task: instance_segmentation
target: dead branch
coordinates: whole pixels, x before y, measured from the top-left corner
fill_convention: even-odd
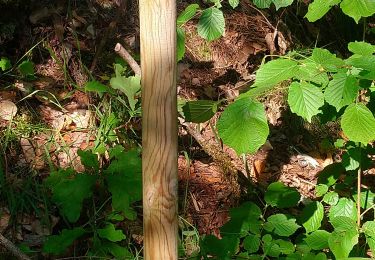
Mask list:
[[[19,259],[24,260],[31,260],[31,258],[30,258],[19,250],[13,243],[6,238],[0,233],[0,245],[2,245],[16,257]]]
[[[134,59],[124,47],[119,43],[117,43],[114,50],[115,50],[116,53],[127,62],[134,72],[136,76],[137,75],[140,76],[141,74],[141,69],[137,62]]]

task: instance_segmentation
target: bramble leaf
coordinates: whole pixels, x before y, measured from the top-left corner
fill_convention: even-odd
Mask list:
[[[375,193],[374,193],[370,190],[362,190],[360,196],[360,204],[361,208],[366,209],[373,207],[375,204]],[[355,202],[357,202],[357,193],[356,191],[353,195]]]
[[[191,122],[198,123],[202,123],[211,119],[213,115],[214,116],[217,111],[217,103],[219,102],[208,100],[198,100],[196,101],[190,101],[186,102],[182,109],[183,109],[183,113],[186,121]]]
[[[348,48],[353,54],[364,55],[362,56],[372,55],[375,51],[375,46],[369,43],[365,42],[360,42],[356,41],[355,42],[351,42],[348,44]]]
[[[314,0],[313,2],[309,4],[308,11],[305,16],[310,22],[314,22],[321,18],[335,5],[340,3],[342,1],[340,0]]]
[[[286,7],[292,4],[294,0],[272,0],[272,1],[275,5],[277,11],[279,8]]]
[[[253,0],[253,2],[257,7],[262,9],[265,8],[269,8],[272,2],[271,0]]]
[[[368,244],[373,254],[375,251],[375,221],[368,221],[363,224],[362,229],[365,235],[367,244]]]
[[[259,250],[260,244],[260,239],[259,235],[253,235],[251,234],[247,236],[246,237],[243,242],[244,249],[248,251],[248,253],[255,253]]]
[[[298,63],[292,60],[286,59],[277,59],[268,62],[260,66],[256,73],[255,87],[265,87],[263,86],[271,87],[283,81],[291,78],[297,73],[299,68]]]
[[[355,205],[353,201],[346,198],[340,198],[337,204],[332,206],[330,209],[328,216],[331,221],[335,218],[340,216],[345,217],[352,218],[350,219],[356,220],[357,216],[356,213],[356,209]]]
[[[3,56],[0,60],[0,69],[3,71],[5,71],[11,68],[12,67],[11,64],[10,60],[4,57]]]
[[[285,186],[283,183],[279,182],[274,182],[269,185],[265,194],[265,199],[266,203],[274,207],[282,208],[286,208],[296,206],[300,199],[300,195],[299,193],[296,189]]]
[[[324,96],[321,90],[317,87],[312,84],[305,82],[298,83],[294,82],[290,85],[289,90],[288,99],[288,103],[292,112],[304,118],[310,123],[312,116],[317,115],[321,111],[318,109],[324,105]]]
[[[334,255],[335,255],[336,259],[340,259],[347,258],[354,246],[358,243],[358,239],[359,235],[357,230],[355,221],[347,217],[337,217],[333,219],[332,218],[331,222],[335,229],[331,234],[328,240],[329,247]]]
[[[345,14],[353,18],[357,24],[361,17],[368,17],[374,14],[375,12],[375,2],[372,0],[343,0],[340,5],[340,7]]]
[[[341,59],[336,57],[336,55],[325,49],[319,48],[314,48],[311,57],[312,60],[321,66],[326,71],[333,72],[337,72],[339,68],[340,68],[345,65],[345,62]]]
[[[305,207],[302,212],[301,220],[302,224],[306,230],[307,234],[308,233],[315,231],[320,228],[324,215],[324,209],[323,205],[319,202],[312,202]]]
[[[223,13],[221,10],[215,7],[211,7],[204,10],[201,15],[198,24],[197,30],[199,35],[203,38],[209,41],[211,41],[219,38],[224,34],[225,30],[225,21]]]
[[[371,111],[362,103],[352,104],[347,107],[342,117],[341,122],[341,126],[345,135],[351,140],[356,142],[360,142],[366,144],[375,139],[375,119]]]
[[[238,154],[247,153],[255,153],[265,142],[269,133],[269,129],[263,105],[259,102],[248,98],[242,98],[229,105],[222,114],[217,124],[218,132],[224,143],[233,148]]]
[[[333,79],[329,83],[324,93],[325,99],[329,104],[335,107],[338,112],[342,107],[353,103],[357,95],[359,88],[357,80],[354,76],[343,73],[338,73],[333,76]]]
[[[337,193],[333,191],[331,191],[324,195],[323,200],[326,203],[332,206],[337,204],[339,200],[339,197]]]
[[[229,3],[234,10],[239,4],[239,0],[228,0]]]
[[[185,53],[185,31],[181,28],[177,28],[177,61],[179,61],[184,57]]]
[[[194,17],[196,13],[199,8],[199,5],[197,4],[191,4],[185,8],[184,11],[181,12],[177,19],[177,26],[180,26],[187,22]]]
[[[309,233],[305,239],[305,241],[310,248],[314,250],[321,250],[327,248],[328,248],[328,239],[330,235],[330,233],[324,230],[316,230],[310,234]]]
[[[300,227],[299,225],[295,223],[297,221],[293,218],[288,219],[286,215],[282,214],[274,214],[276,215],[272,215],[269,217],[267,219],[266,225],[268,226],[267,230],[271,230],[272,231],[276,234],[280,236],[284,236],[286,237],[290,236],[295,233],[298,228]]]

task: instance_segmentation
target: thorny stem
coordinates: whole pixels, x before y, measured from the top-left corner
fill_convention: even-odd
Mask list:
[[[361,207],[360,203],[361,201],[361,178],[362,170],[360,166],[357,173],[357,227],[360,228],[361,224]]]

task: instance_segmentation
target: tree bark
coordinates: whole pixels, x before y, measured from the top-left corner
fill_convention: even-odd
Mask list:
[[[177,209],[177,131],[177,102],[176,79],[176,0],[139,0],[140,18],[141,64],[142,102],[143,119],[142,124],[142,141],[143,149],[142,153],[143,183],[144,255],[146,260],[158,260],[177,259],[177,230],[178,226]]]

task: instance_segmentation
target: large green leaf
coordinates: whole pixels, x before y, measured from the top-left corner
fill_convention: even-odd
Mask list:
[[[140,200],[142,195],[141,164],[141,159],[137,151],[129,151],[118,156],[116,160],[113,160],[108,168],[107,167],[106,173],[108,173],[107,178],[108,188],[112,195],[112,205],[115,210],[122,211],[128,219],[134,219],[136,216],[134,210],[131,209],[130,205],[134,202]]]
[[[340,3],[342,1],[340,0],[314,0],[313,2],[309,4],[308,11],[306,15],[305,16],[310,22],[314,22],[323,17],[332,7],[333,6]]]
[[[359,88],[357,80],[354,76],[343,73],[338,73],[333,76],[333,79],[329,83],[324,93],[325,99],[329,104],[335,107],[338,112],[342,107],[343,107],[352,103],[356,99]]]
[[[0,60],[0,69],[3,71],[10,69],[12,67],[11,64],[10,60],[4,57],[3,56]]]
[[[326,203],[332,206],[337,204],[339,200],[339,196],[336,192],[332,191],[324,195],[323,200]]]
[[[351,42],[348,44],[348,48],[353,54],[364,55],[362,56],[372,55],[375,51],[375,46],[369,43],[365,42],[360,42],[356,41],[355,42]]]
[[[321,65],[308,59],[305,59],[299,66],[299,71],[295,74],[294,79],[309,81],[314,83],[319,84],[323,87],[327,85],[329,81],[328,76],[325,70],[321,68]]]
[[[366,241],[370,248],[373,254],[375,253],[375,221],[368,221],[363,224],[362,229],[366,237]]]
[[[85,91],[87,91],[99,93],[103,93],[110,92],[110,91],[109,87],[97,81],[90,81],[86,83],[84,89],[85,87]]]
[[[375,139],[375,119],[373,115],[369,109],[362,103],[352,104],[347,107],[342,117],[341,122],[341,126],[346,136],[351,140],[356,142],[360,142],[366,144]]]
[[[249,253],[254,253],[258,251],[260,246],[260,236],[258,235],[254,235],[250,234],[244,239],[243,244],[245,250]]]
[[[215,259],[228,259],[238,251],[240,241],[238,237],[234,236],[225,236],[221,239],[218,239],[216,236],[212,235],[208,235],[203,237],[201,244],[201,251],[204,255],[208,255],[208,254],[216,256]]]
[[[197,30],[199,35],[203,38],[209,41],[211,41],[217,39],[222,36],[225,30],[225,21],[223,13],[221,10],[215,7],[211,7],[203,11],[199,20]]]
[[[366,209],[373,207],[375,204],[375,193],[374,193],[370,190],[362,190],[360,196],[360,204],[361,208]],[[353,199],[354,197],[355,202],[357,202],[357,192],[353,194]]]
[[[223,235],[234,235],[242,237],[250,232],[257,235],[260,235],[261,223],[259,219],[262,213],[259,207],[255,204],[251,202],[244,202],[240,207],[230,209],[230,220],[220,228],[220,233]]]
[[[324,230],[317,230],[312,233],[306,236],[305,241],[310,248],[314,250],[321,250],[327,248],[328,248],[328,239],[330,235],[330,233]]]
[[[341,8],[344,13],[354,19],[357,24],[359,20],[362,17],[368,17],[374,14],[375,12],[375,1],[371,0],[343,0],[340,5]]]
[[[330,220],[332,220],[337,217],[346,217],[356,220],[357,217],[356,212],[356,208],[355,204],[352,200],[345,198],[340,198],[337,204],[332,206],[331,207],[328,215]]]
[[[210,119],[214,116],[217,111],[217,103],[216,101],[206,100],[198,100],[196,101],[190,101],[186,102],[182,109],[184,114],[185,120],[189,122],[200,123],[204,122]]]
[[[283,183],[279,182],[274,182],[269,185],[265,194],[265,200],[267,204],[276,207],[281,208],[285,208],[292,207],[297,205],[300,199],[300,195],[296,189],[285,186]]]
[[[85,230],[81,227],[78,227],[70,230],[64,229],[62,230],[61,234],[57,235],[49,236],[45,242],[43,246],[43,252],[57,255],[62,253],[71,245],[72,245],[75,240],[81,236],[85,234]]]
[[[272,0],[253,0],[253,3],[259,8],[269,8],[272,2]]]
[[[321,202],[312,202],[305,207],[302,212],[301,220],[302,224],[305,228],[307,233],[309,233],[317,230],[320,228],[322,220],[323,220],[324,212],[324,208]]]
[[[177,19],[177,25],[180,26],[182,25],[194,17],[196,13],[199,8],[199,5],[197,4],[191,4],[185,8],[184,11],[181,12]]]
[[[286,59],[277,59],[268,62],[260,66],[260,67],[256,73],[256,77],[255,84],[256,87],[263,87],[265,86],[270,87],[285,80],[292,78],[298,71],[298,63],[292,60]]]
[[[354,54],[346,60],[346,64],[356,67],[356,68],[360,68],[373,73],[375,70],[375,56],[373,55],[367,55],[363,56],[363,55]]]
[[[343,67],[345,64],[343,60],[339,58],[336,57],[336,55],[325,49],[318,48],[314,48],[312,54],[311,59],[318,64],[322,66],[322,70],[323,69],[330,72],[337,72],[339,68]]]
[[[272,0],[272,1],[275,5],[276,6],[276,10],[280,9],[278,8],[286,7],[292,4],[294,0]]]
[[[354,220],[347,217],[340,216],[335,218],[331,220],[332,225],[334,226],[334,230],[331,234],[328,240],[329,247],[334,255],[335,255],[336,259],[340,259],[347,258],[349,254],[353,248],[358,242],[358,238],[359,236],[358,232],[356,228],[356,224]]]
[[[185,53],[185,31],[181,28],[177,28],[177,61],[179,61],[184,57]]]
[[[289,88],[288,101],[291,111],[304,118],[310,123],[312,116],[316,115],[321,111],[318,109],[324,105],[324,96],[320,88],[317,87],[312,84],[305,82],[298,83],[293,81]]]
[[[74,174],[72,170],[60,170],[60,171],[51,173],[45,182],[51,189],[53,194],[52,199],[60,208],[62,214],[71,222],[76,222],[79,218],[82,206],[83,200],[92,196],[92,190],[95,183],[98,177],[94,175],[84,174]]]
[[[280,236],[288,237],[295,233],[300,226],[294,222],[297,221],[293,218],[288,218],[286,215],[282,214],[275,214],[267,218],[266,226],[265,227],[267,231],[272,231],[276,234]]]
[[[98,229],[97,232],[99,236],[99,237],[107,239],[110,241],[114,242],[118,242],[124,240],[126,237],[121,229],[117,230],[116,230],[114,225],[111,223],[109,223],[106,227],[102,229]]]
[[[217,124],[218,132],[224,143],[233,148],[238,154],[245,153],[255,153],[265,142],[269,133],[269,129],[263,105],[259,102],[248,98],[244,98],[236,101],[226,108]]]

